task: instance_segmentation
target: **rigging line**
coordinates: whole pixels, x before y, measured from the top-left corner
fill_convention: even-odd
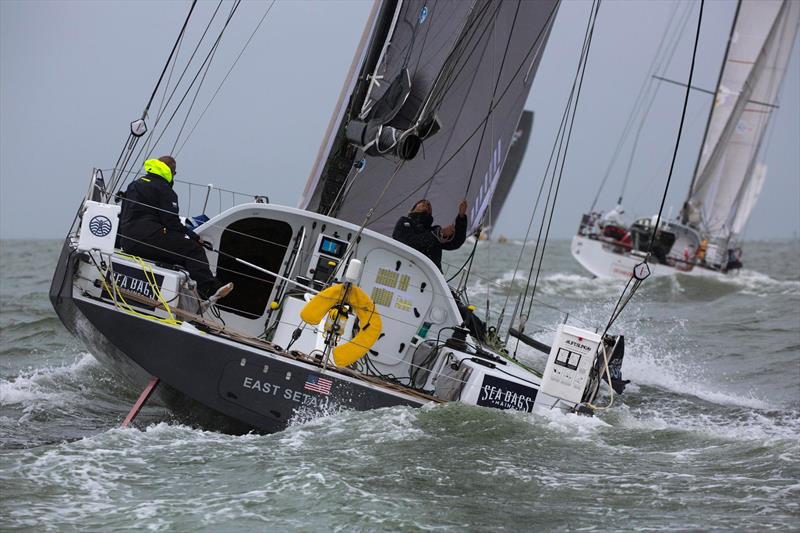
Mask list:
[[[484,122],[488,120],[490,115],[486,115],[477,125],[465,140],[443,164],[434,170],[433,174],[395,204],[376,218],[375,221],[381,220],[384,217],[389,214],[396,208],[404,203],[426,185],[454,159],[462,149],[466,146],[482,127]],[[500,104],[519,74],[521,69],[528,61],[529,55],[537,46],[537,42],[549,24],[546,22],[533,45],[529,49],[522,61],[514,73],[495,104],[495,108]],[[554,9],[550,14],[550,18],[555,13]]]
[[[159,116],[161,115],[164,109],[166,96],[168,90],[174,73],[175,68],[178,62],[178,55],[179,55],[181,46],[183,42],[183,38],[181,37],[176,54],[175,61],[173,61],[168,78],[163,91],[158,111],[156,115]],[[148,144],[149,142],[149,136],[148,138]]]
[[[560,135],[557,134],[553,144],[545,171],[543,174],[542,179],[533,209],[529,221],[520,251],[514,269],[511,282],[506,291],[506,296],[503,307],[503,313],[504,313],[510,298],[511,290],[520,266],[523,255],[528,242],[531,229],[536,215],[543,191],[556,151],[556,146]],[[566,123],[568,106],[565,106],[558,132],[564,128]]]
[[[446,93],[447,84],[459,76],[479,45],[490,25],[488,21],[478,36],[478,32],[489,13],[488,8],[492,2],[487,2],[465,27],[449,53],[429,95],[422,109],[437,108],[441,101],[441,95]],[[496,2],[496,7],[489,17],[489,21],[494,21],[502,5],[502,2]],[[466,56],[467,60],[459,66],[459,61]],[[472,40],[477,35],[477,40]]]
[[[193,0],[186,18],[182,26],[178,36],[158,79],[148,102],[145,107],[142,115],[142,119],[146,118],[148,112],[154,98],[163,79],[165,73],[174,56],[179,45],[184,35],[190,19],[198,0]],[[138,141],[138,138],[134,137],[130,132],[119,155],[114,167],[120,167],[125,154],[126,150],[130,152]],[[108,190],[113,191],[119,178],[112,175],[109,184],[113,187]]]
[[[178,111],[190,93],[192,88],[197,81],[206,65],[210,65],[223,36],[231,20],[241,4],[241,0],[235,0],[228,16],[211,48],[199,68],[174,110],[153,146],[154,150],[176,116]],[[147,156],[149,158],[152,154],[152,150]],[[198,86],[198,91],[202,84],[202,81]]]
[[[770,144],[775,121],[770,121],[772,111],[770,109],[766,114],[758,116],[756,129],[761,131],[759,137],[749,150],[749,164],[745,175],[734,199],[734,203],[725,223],[731,228],[725,241],[726,249],[730,247],[731,240],[740,241],[748,225],[749,217],[745,220],[741,235],[734,233],[734,226],[746,194],[751,188],[753,181],[752,177],[758,164],[756,158],[760,153],[765,154]],[[766,95],[773,95],[772,103],[748,101],[752,103],[777,108],[776,104],[779,100],[780,85],[783,77],[776,69],[767,78],[768,82],[765,88]],[[775,41],[780,42],[785,41],[787,33],[790,29],[790,25],[782,22],[778,32],[775,31],[775,22],[770,32],[775,37]],[[754,86],[749,96],[753,96]]]
[[[176,116],[178,111],[190,93],[194,85],[197,81],[207,62],[209,62],[219,44],[224,33],[230,21],[241,3],[241,0],[236,0],[232,9],[228,17],[220,31],[215,41],[183,95],[153,145],[153,150],[157,147],[160,141],[165,134],[170,125]],[[141,150],[137,155],[137,161],[143,152]],[[146,157],[151,157],[152,151]]]
[[[212,53],[211,59],[207,64],[204,72],[198,84],[183,121],[176,137],[173,145],[170,150],[170,154],[174,154],[176,148],[182,134],[188,121],[189,117],[199,95],[202,86],[210,69],[211,63],[217,50],[216,47]]]
[[[467,45],[475,35],[481,23],[486,16],[486,10],[491,3],[485,3],[478,14],[469,21],[460,31],[462,32],[457,40],[452,46],[432,87],[430,94],[426,96],[425,103],[422,110],[426,110],[431,107],[430,102],[433,101],[433,95],[437,93],[442,84],[451,79],[454,68],[466,52]],[[420,68],[424,68],[431,64],[437,55],[448,43],[445,41]],[[470,56],[477,49],[488,26],[483,31],[467,56]],[[493,15],[499,10],[499,2],[495,2],[498,6]],[[461,46],[466,39],[468,39],[467,44]]]
[[[636,98],[627,119],[621,135],[618,141],[611,159],[606,169],[605,173],[589,210],[593,211],[609,177],[612,169],[623,146],[636,117],[640,111],[646,87],[648,87],[648,77],[644,77]],[[649,72],[653,72],[656,63],[661,54],[661,50],[664,45],[668,33],[671,27],[680,4],[675,2],[672,13],[659,42],[659,46],[654,56]],[[689,14],[689,8],[687,7],[685,14]]]
[[[647,259],[651,255],[652,248],[661,220],[662,214],[672,177],[679,148],[683,127],[684,126],[693,77],[703,12],[704,0],[700,0],[700,6],[696,34],[688,80],[684,100],[683,107],[671,164],[667,180],[662,197],[655,225],[654,225],[647,254]]]
[[[175,150],[193,109],[200,92],[200,90],[203,85],[210,68],[212,62],[218,48],[219,47],[212,48],[212,50],[210,59],[206,65],[205,70],[201,78],[183,121],[170,151],[171,154],[174,154]],[[234,7],[232,7],[231,15],[232,15]]]
[[[435,168],[440,165],[445,155],[445,150],[449,147],[457,128],[453,127],[449,132],[442,151],[439,155]],[[452,124],[458,124],[465,108],[468,98],[463,98],[460,103],[458,112]],[[480,71],[479,69],[475,69],[472,74],[467,92],[469,95]],[[479,58],[479,63],[482,62],[488,48],[488,40],[486,40]],[[434,182],[434,179],[429,179],[423,196],[427,197]],[[477,42],[479,43],[482,38]]]
[[[216,270],[223,271],[251,279],[266,284],[275,283],[281,278],[274,273],[265,273],[270,279],[263,278],[230,268],[219,266],[218,263]],[[128,240],[139,243],[160,251],[198,263],[202,263],[201,260],[166,249],[125,235],[118,234]],[[387,315],[382,315],[383,319],[400,323],[409,326],[418,327],[417,323],[410,323],[401,319]],[[231,254],[214,249],[210,251],[219,255],[227,257],[238,262],[239,258]],[[218,303],[217,307],[232,308]],[[152,260],[138,256],[134,256],[151,262]]]
[[[410,41],[408,45],[401,69],[407,68],[413,49],[416,39],[418,31],[420,25],[419,20],[420,16],[418,12],[413,18],[414,22]],[[429,24],[428,29],[431,28]],[[410,24],[408,21],[405,22]],[[426,34],[427,37],[427,31]]]
[[[434,0],[434,3],[430,10],[428,17],[428,25],[415,63],[414,71],[415,75],[420,66],[421,58],[423,52],[425,48],[427,42],[428,36],[433,25],[433,18],[438,13],[437,9],[439,5],[439,0]]]
[[[213,189],[222,191],[246,197],[254,198],[257,196],[266,196],[262,194],[261,195],[242,192],[224,188],[214,185]],[[180,183],[204,189],[208,188],[208,183],[202,183],[194,182],[184,179],[173,178],[173,182]],[[138,174],[139,171],[129,170],[131,171],[125,171],[126,174]],[[99,169],[103,172],[106,172],[116,170],[112,168],[113,169]]]
[[[145,118],[154,98],[155,98],[158,88],[175,53],[184,34],[193,11],[197,3],[197,0],[193,0],[186,18],[168,58],[163,70],[162,71],[142,115]]]
[[[533,43],[526,53],[522,60],[498,98],[498,102],[502,100],[515,81],[521,70],[525,65],[529,63],[529,56],[536,50],[541,51],[541,47],[539,42],[551,26],[551,22],[556,13],[559,3],[554,1],[553,7],[548,15],[535,39]],[[444,93],[439,100],[441,101],[457,82],[460,71],[455,76],[450,78],[451,82],[449,86],[444,89]],[[499,6],[493,15],[496,16]],[[465,62],[461,69],[467,66]]]
[[[685,202],[689,202],[695,190],[696,181],[699,173],[703,150],[709,133],[714,107],[714,101],[710,106],[702,139],[700,143],[690,184],[687,194]],[[722,79],[725,70],[727,57],[730,51],[730,47],[734,40],[734,36],[740,13],[741,5],[741,1],[737,3],[724,53],[721,63],[714,91],[715,97],[720,92]]]
[[[533,285],[528,311],[529,316],[541,271],[547,243],[560,187],[563,175],[575,119],[577,112],[583,82],[585,78],[585,71],[588,64],[588,58],[598,11],[602,0],[598,0],[590,32],[586,50],[586,54],[580,74],[580,78],[576,95],[569,127],[566,139],[557,182],[546,230],[539,262],[535,279]]]
[[[153,126],[147,136],[147,143],[139,149],[131,164],[130,153],[128,159],[125,163],[125,168],[130,163],[132,169],[136,163],[141,158],[142,154],[147,154],[146,160],[155,148],[186,97],[189,93],[197,78],[197,74],[187,88],[183,97],[176,107],[163,131],[152,145],[151,144],[160,123],[168,107],[193,61],[221,7],[223,0],[219,1],[212,15],[178,79],[169,96],[164,107],[160,111]],[[202,70],[209,56],[206,56],[206,59],[198,70],[198,75]],[[212,48],[212,52],[216,44]]]
[[[222,6],[223,0],[219,0],[216,7],[211,16],[187,61],[181,73],[171,91],[166,103],[162,108],[157,116],[153,129],[157,126],[163,116],[166,112],[166,108],[172,100],[193,61],[205,39],[219,11]]]
[[[513,33],[518,16],[522,0],[518,0],[518,2],[502,58],[499,70],[498,70],[489,107],[489,115],[493,117],[492,111],[497,90],[500,81],[510,45],[513,37]],[[485,120],[483,126],[481,135],[476,152],[469,178],[464,195],[468,194],[474,175],[474,173],[480,153],[480,149],[482,145],[486,130],[490,120]],[[494,35],[495,31],[496,17],[493,21],[493,28],[490,35]],[[492,63],[494,66],[494,53],[492,53]]]
[[[521,0],[519,0],[510,29],[499,70],[495,73],[495,66],[497,35],[496,27],[497,17],[493,17],[491,21],[492,30],[487,40],[487,47],[490,39],[492,43],[491,59],[492,77],[496,77],[489,108],[493,108],[493,103],[502,73],[510,43],[513,37],[513,33],[521,4]],[[475,253],[481,232],[480,228],[483,221],[475,220],[477,230],[474,236],[475,242],[472,253],[465,264],[466,268],[465,274],[460,281],[458,289],[466,295],[468,281],[474,261]],[[491,113],[491,120],[484,122],[483,129],[476,151],[470,175],[464,194],[465,198],[469,194],[469,190],[480,153],[487,126],[491,123],[490,139],[494,139],[494,113]],[[489,322],[489,289],[487,285],[487,296],[486,300],[487,310],[486,322]],[[488,157],[491,162],[493,151],[492,142],[488,146]],[[491,212],[490,203],[485,211]],[[476,72],[481,70],[477,67]]]
[[[211,56],[205,68],[205,70],[195,92],[195,94],[190,104],[184,119],[174,143],[170,151],[171,154],[174,154],[177,145],[188,121],[189,117],[199,95],[202,86],[209,71],[218,47],[214,47],[211,53]],[[234,8],[233,6],[229,17],[232,15]]]
[[[389,179],[384,186],[380,194],[367,213],[363,222],[356,233],[351,242],[355,243],[356,245],[349,248],[341,262],[349,266],[349,263],[355,253],[360,237],[373,214],[376,207],[380,202],[385,194],[388,190],[397,175],[402,168],[406,160],[400,159],[396,165],[395,169]],[[335,271],[330,274],[333,275]]]
[[[220,83],[185,139],[176,153],[177,156],[180,153],[213,102],[217,95],[235,67],[252,40],[276,2],[276,0],[272,0],[264,14],[262,16],[255,28],[247,40],[223,79]]]
[[[203,225],[215,228],[221,228],[224,232],[242,236],[255,241],[268,244],[275,245],[279,248],[283,249],[287,249],[289,245],[275,241],[258,237],[254,235],[240,231],[235,230],[227,226],[209,221]],[[147,207],[154,210],[170,214],[175,214],[166,209],[127,198],[122,199],[118,194],[115,198],[119,198],[126,202]],[[297,255],[304,260],[313,255],[314,252],[305,252],[299,249]],[[412,287],[420,288],[421,287],[411,284]],[[434,288],[434,294],[440,295]],[[125,237],[131,240],[135,240],[129,237]],[[222,190],[226,192],[232,191]]]
[[[326,214],[327,216],[334,217],[334,213],[338,213],[341,208],[342,204],[354,185],[362,174],[363,167],[359,170],[353,165],[331,204]]]
[[[617,204],[621,204],[628,183],[633,162],[636,155],[639,141],[641,137],[641,133],[658,94],[661,84],[656,84],[651,77],[651,83],[648,87],[646,98],[650,98],[647,104],[642,106],[643,112],[642,117],[637,129],[627,166],[625,175]],[[674,57],[674,54],[679,43],[677,36],[672,45],[669,55],[663,58],[662,63],[667,62],[663,67],[666,70]],[[684,20],[680,30],[677,34],[678,38],[682,34],[689,19],[687,10],[687,16]]]
[[[700,6],[688,82],[687,82],[681,118],[678,130],[670,168],[662,197],[661,203],[654,227],[650,238],[650,242],[644,262],[648,263],[651,253],[653,244],[661,221],[661,217],[665,203],[674,169],[683,129],[693,77],[699,38],[701,27],[704,4],[704,0],[700,0]],[[640,286],[643,280],[636,279],[627,295],[625,291],[634,279],[633,273],[616,304],[603,333],[604,336],[632,298]]]
[[[146,141],[135,156],[134,161],[138,160],[143,152],[149,153],[150,149],[149,147],[155,132],[162,117],[193,60],[221,6],[223,0],[219,0],[219,2],[189,58],[183,70],[165,103],[159,111],[157,115],[154,123],[147,134]],[[132,155],[132,149],[123,163],[117,161],[114,168],[122,168],[124,172],[130,163]],[[112,193],[117,190],[117,182],[115,181],[109,189]],[[119,184],[119,190],[124,186],[125,181]],[[164,88],[166,93],[167,87]]]
[[[542,219],[540,224],[530,268],[520,307],[521,314],[531,288],[530,282],[533,275],[533,271],[541,242],[541,237],[545,222],[545,218],[552,194],[554,181],[561,156],[561,152],[564,141],[569,114],[569,110],[573,107],[573,100],[583,64],[588,56],[588,49],[591,38],[591,32],[600,2],[596,0],[593,4],[585,31],[584,42],[570,93],[555,142],[551,154],[551,161],[554,153],[556,154],[548,191],[543,210]],[[535,286],[531,294],[531,303],[535,294]],[[529,304],[528,317],[531,307]],[[548,162],[548,172],[550,166]]]
[[[494,10],[489,13],[488,8],[493,2],[486,2],[480,10],[465,28],[445,61],[444,66],[434,85],[433,89],[425,102],[424,109],[437,109],[445,97],[468,64],[470,60],[497,16],[502,6],[502,2],[494,2],[496,6]],[[463,63],[461,60],[466,57]],[[473,40],[477,35],[477,39]]]
[[[448,284],[460,273],[462,272],[467,265],[472,259],[475,254],[476,249],[478,241],[477,237],[474,243],[473,248],[470,254],[463,264],[462,264],[452,276],[446,280]]]

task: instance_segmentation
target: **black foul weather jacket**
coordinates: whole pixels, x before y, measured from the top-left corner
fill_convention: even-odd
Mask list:
[[[401,217],[396,224],[392,236],[395,239],[419,251],[429,258],[441,271],[442,250],[456,250],[466,241],[467,219],[466,215],[458,216],[455,221],[455,232],[451,239],[443,242],[438,237],[441,227],[432,225],[433,220],[431,216],[425,213],[411,213],[407,216]]]
[[[128,187],[124,195],[123,199],[119,230],[121,238],[120,243],[124,249],[127,241],[128,247],[135,248],[138,243],[152,241],[153,237],[159,233],[166,234],[172,232],[188,235],[196,241],[199,237],[183,225],[178,216],[179,209],[177,196],[170,183],[160,176],[150,173],[135,180]],[[127,237],[133,241],[128,241]]]

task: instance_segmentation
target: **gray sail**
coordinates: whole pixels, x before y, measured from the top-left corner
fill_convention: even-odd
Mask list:
[[[756,158],[772,114],[776,108],[778,94],[800,22],[800,2],[793,0],[741,0],[728,52],[726,56],[695,179],[688,201],[689,221],[714,242],[725,244],[736,236],[743,228],[763,182],[763,176],[756,172]]]
[[[511,138],[508,152],[492,197],[488,214],[487,233],[490,233],[490,229],[499,218],[508,195],[521,167],[532,132],[534,112],[530,111],[524,111],[517,127]]]
[[[367,227],[389,235],[398,217],[406,213],[417,199],[425,197],[433,203],[436,222],[447,224],[455,215],[459,200],[467,198],[470,229],[477,227],[491,202],[557,11],[558,0],[536,1],[409,1],[398,3],[383,42],[373,42],[369,45],[382,51],[374,65],[362,64],[360,79],[369,81],[363,98],[353,92],[349,101],[349,110],[340,122],[325,163],[316,166],[299,206],[361,224],[372,210]]]

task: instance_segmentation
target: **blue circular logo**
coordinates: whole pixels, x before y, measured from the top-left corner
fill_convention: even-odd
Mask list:
[[[89,223],[89,228],[92,234],[98,237],[105,237],[111,232],[112,226],[110,219],[106,217],[101,215],[97,215],[92,218]]]
[[[428,15],[428,10],[427,6],[423,6],[423,7],[420,11],[419,17],[418,19],[418,23],[424,23]]]

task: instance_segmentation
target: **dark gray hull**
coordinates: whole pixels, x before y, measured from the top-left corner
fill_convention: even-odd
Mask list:
[[[65,244],[51,287],[50,297],[57,314],[68,330],[81,339],[98,359],[114,368],[135,386],[143,387],[151,376],[160,378],[160,397],[180,419],[211,429],[238,432],[254,429],[267,432],[281,431],[298,411],[307,414],[332,412],[342,409],[366,410],[399,405],[420,406],[425,400],[315,366],[284,355],[257,348],[226,338],[184,329],[124,312],[105,302],[73,293],[72,278],[77,258]],[[329,383],[330,391],[324,390]]]

